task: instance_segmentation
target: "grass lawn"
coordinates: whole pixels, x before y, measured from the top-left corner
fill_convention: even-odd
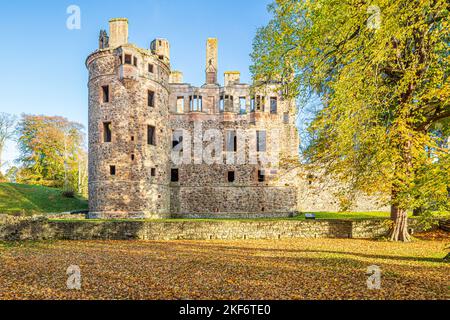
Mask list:
[[[449,239],[436,238],[427,240],[419,240],[409,244],[375,241],[340,239],[304,239],[269,241],[176,241],[172,242],[110,241],[10,243],[0,243],[0,299],[448,299],[450,265],[441,261],[446,254],[445,246]],[[66,289],[66,270],[72,264],[81,268],[82,286],[80,292]],[[378,265],[382,270],[381,290],[368,290],[366,283],[368,266]]]
[[[20,184],[0,183],[0,213],[4,213],[8,214],[25,212],[26,214],[53,213],[57,213],[78,210],[85,210],[88,208],[88,204],[87,200],[79,198],[66,198],[61,195],[61,190],[39,186],[24,185]]]
[[[352,219],[386,219],[390,218],[390,213],[386,212],[349,212],[345,213],[331,212],[312,212],[316,215],[316,219]],[[197,219],[195,220],[204,221],[247,221],[264,220],[268,221],[277,220],[305,220],[305,214],[304,213],[292,218],[274,218],[236,219]],[[173,219],[171,220],[160,220],[163,221],[172,221],[185,222],[193,220],[191,219]]]
[[[332,219],[330,220],[339,219],[346,220],[369,219],[390,219],[390,213],[386,212],[349,212],[345,213],[331,212],[315,212],[316,219]],[[243,222],[256,221],[268,221],[289,220],[293,221],[300,220],[305,220],[305,216],[306,215],[302,214],[298,216],[291,218],[264,218],[232,219],[233,218],[223,219],[220,218],[216,219],[184,219],[180,218],[174,219],[166,219],[148,220],[144,219],[144,220],[154,222],[164,222],[177,223],[194,221],[199,222],[208,222],[231,221],[239,221]],[[70,222],[75,222],[84,221],[93,223],[96,222],[101,222],[104,220],[92,219],[87,221],[85,220],[70,220]],[[138,221],[135,219],[112,219],[108,221],[114,221],[129,222]],[[56,219],[52,219],[52,221],[65,221],[67,220]]]
[[[336,212],[315,212],[316,219],[352,219],[350,220],[359,219],[386,219],[390,218],[390,212],[340,212],[342,213]],[[292,219],[298,219],[302,220],[306,218],[303,213],[302,215],[298,216]]]
[[[291,218],[264,218],[232,219],[233,218],[225,219],[181,219],[183,218],[172,219],[109,219],[110,222],[116,221],[117,222],[133,222],[141,220],[153,222],[167,223],[179,223],[196,221],[194,222],[203,222],[238,221],[242,222],[261,221],[277,221],[281,220],[296,221],[301,221],[305,220],[305,214],[303,213],[298,216]],[[375,219],[390,219],[390,212],[315,212],[316,218],[318,220],[352,220]],[[92,223],[105,221],[97,219],[81,220],[71,219],[73,220],[55,219],[51,219],[52,221],[71,222],[83,222]],[[450,218],[450,212],[446,212],[436,216],[437,217],[441,217]],[[408,214],[413,219],[412,213]]]
[[[305,220],[305,214],[303,213],[298,216],[291,218],[284,217],[280,218],[246,218],[248,219],[238,218],[235,219],[231,218],[203,219],[200,218],[196,219],[184,219],[182,218],[170,219],[111,219],[108,221],[126,221],[131,222],[139,220],[143,220],[155,222],[186,222],[195,221],[199,222],[224,221],[240,221],[244,222],[253,221],[261,221],[296,220]],[[390,219],[390,213],[386,212],[348,212],[344,213],[332,212],[315,212],[316,219],[341,219],[345,220],[364,219]],[[99,222],[104,221],[97,219],[90,219],[89,222]],[[66,221],[59,219],[50,219],[53,221]],[[85,220],[71,220],[72,222],[83,221]]]

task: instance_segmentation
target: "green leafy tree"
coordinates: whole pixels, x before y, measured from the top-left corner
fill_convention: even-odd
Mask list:
[[[252,72],[256,81],[281,80],[281,87],[287,95],[299,97],[302,105],[311,106],[317,100],[321,104],[308,127],[309,141],[305,154],[308,161],[349,184],[354,192],[363,191],[369,194],[387,194],[392,208],[393,226],[391,236],[392,241],[409,241],[407,212],[419,208],[429,212],[447,210],[449,205],[450,165],[448,140],[450,109],[449,65],[450,61],[449,2],[442,0],[385,0],[375,1],[353,0],[346,1],[336,0],[278,0],[269,7],[274,19],[258,31],[254,44]]]
[[[20,153],[19,160],[23,166],[18,174],[19,182],[64,188],[65,191],[74,191],[78,190],[79,177],[80,173],[80,162],[84,162],[85,156],[85,152],[83,149],[83,126],[77,123],[71,122],[64,118],[35,115],[23,115],[18,125],[18,141]]]

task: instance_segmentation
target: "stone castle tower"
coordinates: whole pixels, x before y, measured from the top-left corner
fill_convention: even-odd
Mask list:
[[[225,71],[223,87],[218,83],[218,39],[207,39],[206,51],[205,84],[200,88],[183,82],[183,74],[170,68],[170,45],[166,39],[154,39],[147,50],[128,43],[128,20],[120,18],[110,20],[109,36],[104,30],[100,32],[99,49],[87,57],[86,64],[89,72],[89,197],[91,218],[158,218],[181,217],[241,217],[288,216],[297,210],[297,191],[287,170],[277,164],[276,158],[298,157],[298,137],[294,101],[285,99],[275,83],[255,86],[241,83],[239,71]],[[210,150],[212,133],[216,141],[211,153],[212,162],[204,150]],[[174,161],[174,154],[181,156],[182,161]]]

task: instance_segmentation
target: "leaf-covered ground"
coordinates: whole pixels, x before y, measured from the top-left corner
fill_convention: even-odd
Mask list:
[[[102,241],[74,242],[44,242],[19,244],[5,243],[0,244],[0,299],[449,299],[450,264],[442,262],[449,240],[438,237],[431,240],[421,240],[408,244],[377,241],[317,239],[266,241],[219,241],[199,242],[193,241],[163,242]],[[68,290],[66,285],[67,277],[66,270],[71,265],[78,265],[81,269],[81,291]],[[367,267],[372,265],[376,265],[382,268],[381,290],[367,290]]]

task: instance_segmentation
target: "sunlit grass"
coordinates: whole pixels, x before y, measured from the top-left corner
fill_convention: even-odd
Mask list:
[[[7,183],[0,183],[0,214],[9,214],[18,213],[30,215],[32,214],[53,213],[67,212],[77,210],[86,210],[88,207],[88,201],[79,197],[73,198],[66,198],[62,196],[62,191],[58,189],[32,185],[15,184]]]

